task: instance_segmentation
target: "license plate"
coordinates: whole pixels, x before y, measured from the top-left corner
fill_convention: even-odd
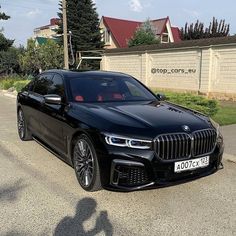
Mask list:
[[[175,162],[174,168],[174,172],[178,173],[181,172],[191,170],[195,170],[195,169],[207,167],[209,164],[209,156],[205,156],[207,157],[203,157],[195,159],[187,160],[185,161]]]

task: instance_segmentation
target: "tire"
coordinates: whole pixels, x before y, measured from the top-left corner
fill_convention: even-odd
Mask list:
[[[17,113],[17,125],[19,138],[23,141],[25,141],[32,140],[32,136],[30,132],[28,130],[27,125],[24,114],[22,109],[20,108]]]
[[[82,188],[87,191],[92,192],[102,189],[101,185],[100,176],[100,172],[97,157],[97,155],[93,145],[90,139],[87,135],[83,134],[76,139],[75,144],[73,150],[73,162],[76,176],[79,183]]]

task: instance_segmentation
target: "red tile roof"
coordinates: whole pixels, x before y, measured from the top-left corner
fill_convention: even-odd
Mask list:
[[[178,27],[171,27],[172,33],[173,34],[174,42],[178,42],[182,41],[181,38],[181,33]]]
[[[152,23],[155,28],[156,32],[157,35],[161,35],[165,29],[166,24],[169,19],[168,17],[166,18],[158,19],[150,21],[152,22]]]
[[[35,30],[42,30],[47,29],[51,26],[54,26],[59,25],[60,21],[60,19],[58,18],[53,18],[51,19],[50,20],[50,24],[35,28]]]
[[[143,22],[132,21],[120,19],[117,19],[103,16],[103,21],[108,30],[110,30],[110,31],[112,34],[119,47],[123,48],[128,47],[127,44],[127,43],[134,34],[137,29],[142,23]]]
[[[128,42],[134,34],[138,27],[140,27],[143,22],[134,21],[119,19],[107,17],[103,16],[102,18],[105,26],[110,31],[119,47],[122,48],[127,48],[128,46]],[[167,18],[156,19],[151,21],[155,27],[156,35],[162,35],[162,34],[166,28],[165,28],[168,21],[169,21],[169,17],[165,17]],[[174,42],[178,42],[182,40],[180,38],[179,29],[176,27],[172,27],[172,31],[174,39]]]

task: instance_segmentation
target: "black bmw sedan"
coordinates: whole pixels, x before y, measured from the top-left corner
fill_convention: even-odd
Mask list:
[[[17,101],[18,132],[21,140],[29,140],[33,139],[37,141],[67,163],[74,167],[77,179],[82,188],[88,191],[95,191],[102,187],[108,189],[128,191],[169,185],[208,175],[216,171],[220,168],[224,148],[222,136],[219,131],[219,125],[204,115],[188,109],[165,101],[161,95],[156,96],[147,88],[131,76],[119,73],[107,72],[75,72],[60,70],[51,70],[43,73],[33,80],[18,94]]]

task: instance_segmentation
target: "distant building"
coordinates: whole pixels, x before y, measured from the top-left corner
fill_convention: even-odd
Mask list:
[[[103,34],[102,40],[103,40],[105,44],[105,48],[109,49],[114,48],[124,48],[128,47],[128,42],[132,37],[137,29],[141,26],[143,22],[126,20],[107,17],[103,16],[100,22],[100,27]],[[160,38],[161,43],[170,43],[177,42],[181,41],[180,36],[180,31],[178,27],[172,27],[169,17],[160,19],[152,20],[151,21],[154,27],[157,38]]]
[[[59,26],[58,26],[60,22],[60,19],[56,18],[52,18],[51,20],[50,18],[50,24],[48,25],[42,26],[34,29],[34,32],[33,39],[35,39],[37,44],[41,45],[42,44],[46,43],[47,39],[54,39],[54,38],[57,34],[57,30]]]

